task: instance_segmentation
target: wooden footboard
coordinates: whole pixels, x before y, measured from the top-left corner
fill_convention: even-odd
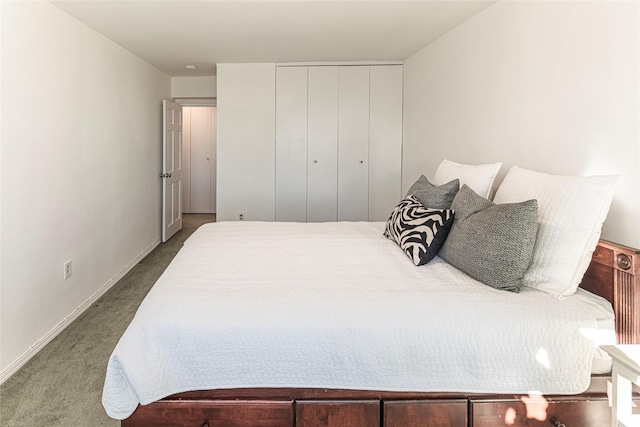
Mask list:
[[[591,388],[579,395],[561,396],[485,395],[454,393],[401,393],[374,391],[307,389],[253,389],[196,391],[178,394],[138,408],[128,419],[122,421],[122,427],[145,426],[304,427],[456,427],[535,426],[600,427],[610,425],[610,410],[607,390],[610,376],[592,376]],[[640,343],[640,251],[605,241],[600,241],[581,287],[604,297],[612,303],[616,318],[618,343]],[[640,411],[640,390],[635,389],[636,410]]]
[[[593,376],[590,388],[582,394],[573,396],[493,395],[444,393],[410,393],[315,389],[249,389],[215,390],[181,393],[148,405],[139,407],[130,418],[121,422],[123,427],[144,426],[251,427],[492,427],[502,426],[529,427],[534,426],[601,427],[610,425],[610,411],[607,389],[610,376]],[[635,391],[636,406],[640,408],[640,390]]]

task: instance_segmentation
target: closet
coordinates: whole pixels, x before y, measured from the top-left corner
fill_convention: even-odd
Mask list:
[[[183,112],[182,177],[182,213],[216,213],[216,107],[210,106],[184,106]]]
[[[385,221],[401,197],[402,113],[402,65],[346,65],[342,66],[276,66],[276,115],[275,220],[280,221]]]

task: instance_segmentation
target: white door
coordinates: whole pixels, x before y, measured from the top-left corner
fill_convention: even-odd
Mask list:
[[[341,66],[339,72],[339,113],[338,176],[338,221],[367,221],[369,204],[368,197],[369,188],[368,183],[369,160],[368,156],[369,144],[369,66]]]
[[[307,196],[307,222],[337,221],[338,143],[338,66],[314,66],[308,68],[308,161]]]
[[[191,213],[191,142],[191,108],[187,106],[183,106],[182,115],[182,180],[181,189],[182,209],[182,213],[185,214]]]
[[[216,112],[216,107],[208,106],[183,106],[182,167],[182,213],[216,213]]]
[[[307,67],[277,67],[276,74],[276,184],[275,192],[276,196],[276,221],[290,221],[305,222],[307,218],[307,91]]]
[[[397,64],[392,66],[378,66],[370,68],[370,127],[369,150],[369,221],[387,221],[393,209],[401,199],[402,125],[402,66]]]
[[[182,228],[181,183],[182,129],[182,106],[167,100],[163,100],[163,172],[161,176],[163,180],[162,238],[162,241],[165,242],[178,231]]]
[[[211,213],[217,213],[217,191],[216,193],[217,185],[217,107],[210,107],[211,111],[211,118],[212,122],[211,129],[211,154],[210,185]]]
[[[215,161],[214,154],[213,138],[214,132],[214,114],[213,107],[190,107],[190,119],[190,213],[213,213],[212,196],[211,188],[212,184],[213,165]]]

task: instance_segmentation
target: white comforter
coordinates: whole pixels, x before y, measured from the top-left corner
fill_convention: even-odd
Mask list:
[[[308,387],[402,391],[459,391],[463,392],[572,394],[581,392],[588,387],[595,344],[591,336],[601,320],[614,318],[609,303],[584,291],[560,301],[527,287],[517,294],[492,289],[472,279],[436,257],[429,265],[416,268],[396,244],[382,236],[384,223],[282,223],[228,222],[205,225],[193,234],[147,296],[109,359],[102,400],[108,415],[119,420],[128,417],[139,403],[146,404],[171,394],[188,390],[245,387]],[[603,342],[612,342],[614,334],[608,333]]]

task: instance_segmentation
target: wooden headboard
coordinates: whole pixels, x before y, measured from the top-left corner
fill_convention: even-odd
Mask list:
[[[635,249],[606,241],[601,240],[593,254],[591,263],[580,286],[609,300],[613,306],[615,314],[617,339],[619,344],[640,344],[640,251]]]

